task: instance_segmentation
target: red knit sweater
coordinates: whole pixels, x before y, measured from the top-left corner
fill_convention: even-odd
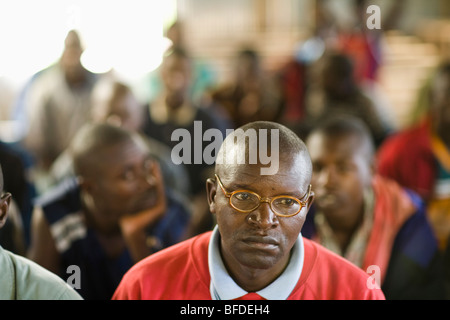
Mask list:
[[[208,267],[208,248],[211,232],[207,232],[154,254],[139,262],[126,273],[112,298],[118,300],[137,300],[141,299],[150,300],[210,300],[210,275]],[[292,300],[309,299],[324,299],[328,300],[349,299],[359,300],[370,299],[384,299],[384,295],[380,289],[369,289],[367,285],[369,276],[360,269],[323,247],[309,240],[304,238],[304,263],[300,279],[288,299]]]

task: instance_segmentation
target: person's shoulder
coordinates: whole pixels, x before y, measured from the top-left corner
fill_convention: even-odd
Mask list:
[[[180,266],[185,266],[189,263],[193,263],[189,260],[194,256],[207,255],[208,246],[211,232],[207,232],[202,234],[180,242],[157,252],[149,256],[138,262],[125,274],[124,279],[129,278],[140,278],[150,276],[154,276],[158,277],[163,273],[167,272],[170,273],[172,269],[180,268]]]
[[[21,300],[81,300],[82,298],[77,292],[59,277],[36,263],[22,256],[3,250],[9,257],[10,260],[14,266],[16,291],[16,299]]]
[[[406,164],[417,163],[415,162],[429,159],[431,154],[431,145],[429,132],[425,124],[421,124],[413,127],[407,128],[397,132],[393,133],[385,139],[378,149],[376,155],[379,172],[385,173],[387,170],[391,170],[395,167],[404,166],[405,162]],[[408,147],[412,145],[416,146],[413,149]],[[407,165],[404,169],[409,167]]]
[[[355,272],[359,276],[368,276],[361,269],[344,258],[335,253],[312,240],[303,238],[306,253],[308,258],[311,259],[321,266],[321,268],[325,268],[332,272],[338,271],[339,272],[347,272],[351,273]]]
[[[395,132],[388,136],[384,142],[381,146],[380,150],[389,149],[402,147],[406,145],[410,145],[412,143],[421,145],[423,144],[428,145],[429,137],[429,126],[426,120],[421,123],[419,123]],[[398,152],[402,150],[397,150]]]
[[[51,90],[55,88],[62,75],[62,72],[58,63],[55,63],[39,71],[32,76],[29,81],[29,85],[31,89],[41,91]]]
[[[42,208],[46,215],[51,220],[59,219],[61,215],[78,211],[81,209],[81,202],[79,185],[77,179],[74,177],[68,177],[44,193],[35,200],[35,207]]]
[[[35,201],[35,205],[41,207],[45,207],[57,203],[69,202],[72,203],[74,202],[79,203],[79,185],[77,179],[74,177],[70,176],[60,182],[56,185],[47,190],[44,194],[40,195]]]
[[[206,232],[159,251],[138,262],[126,272],[117,288],[113,297],[114,300],[153,300],[182,299],[195,296],[195,288],[202,288],[202,292],[208,288],[206,281],[208,274],[208,246],[211,232]]]
[[[305,251],[305,258],[304,267],[300,281],[307,291],[306,296],[312,299],[325,299],[329,300],[352,299],[358,300],[371,299],[384,299],[383,293],[372,280],[367,273],[360,268],[340,256],[311,240],[303,238]]]

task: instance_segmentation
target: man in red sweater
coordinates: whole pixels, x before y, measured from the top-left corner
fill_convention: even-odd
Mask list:
[[[291,299],[384,299],[384,295],[367,274],[337,255],[310,240],[304,239],[300,233],[307,213],[314,197],[310,184],[312,171],[311,161],[305,145],[293,132],[281,125],[270,122],[255,122],[244,126],[227,137],[217,155],[214,179],[208,179],[206,184],[209,208],[218,223],[214,230],[194,237],[150,256],[135,265],[123,278],[112,299],[190,300],[227,299],[255,300],[262,299],[278,300]],[[269,175],[262,174],[267,166],[267,157],[263,157],[264,152],[277,155],[276,164],[279,170]],[[254,162],[254,158],[259,154],[259,160]]]

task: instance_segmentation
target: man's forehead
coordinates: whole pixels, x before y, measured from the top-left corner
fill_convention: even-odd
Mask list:
[[[374,157],[373,150],[365,138],[352,134],[350,135],[339,136],[329,137],[331,136],[322,137],[320,141],[316,141],[316,144],[308,144],[313,164],[317,165],[317,162],[326,163],[358,162],[368,166],[372,163]]]
[[[265,166],[261,164],[216,164],[216,174],[222,179],[231,182],[237,183],[250,182],[253,180],[260,180],[271,181],[282,180],[288,178],[293,178],[301,181],[307,179],[310,173],[310,167],[306,158],[306,155],[298,154],[291,154],[287,155],[281,155],[279,158],[278,169],[276,173],[267,175],[261,175],[261,169]]]
[[[131,139],[126,140],[113,144],[104,146],[98,149],[96,153],[91,153],[91,159],[97,162],[101,166],[112,164],[116,165],[126,161],[131,158],[135,158],[137,156],[147,156],[150,152],[148,146],[143,142],[139,139]]]
[[[364,139],[356,134],[345,134],[331,135],[320,132],[312,134],[308,142],[308,148],[310,153],[312,157],[319,152],[328,152],[326,151],[334,152],[338,152],[345,153],[349,156],[355,153],[364,148]]]

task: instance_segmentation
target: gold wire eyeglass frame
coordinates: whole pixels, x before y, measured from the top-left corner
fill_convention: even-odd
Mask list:
[[[306,196],[306,200],[302,201],[293,196],[283,195],[273,197],[265,198],[262,197],[253,191],[242,189],[231,192],[228,192],[223,185],[218,175],[216,173],[214,178],[216,178],[225,196],[229,199],[229,203],[232,208],[239,212],[244,213],[249,213],[255,210],[264,202],[268,203],[273,212],[278,216],[283,217],[290,217],[294,216],[300,212],[306,205],[311,193],[312,186],[311,183],[308,187],[307,194],[301,198],[303,198]],[[259,204],[255,207],[251,209],[245,210],[240,209],[234,206],[231,200],[233,195],[240,192],[244,192],[252,194],[256,196],[259,200]],[[287,215],[278,213],[272,206],[273,201],[280,198],[288,198],[293,200],[300,204],[300,207],[297,212]]]

